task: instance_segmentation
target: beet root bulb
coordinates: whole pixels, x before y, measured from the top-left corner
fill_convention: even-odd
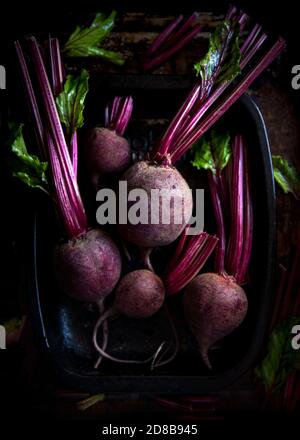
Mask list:
[[[161,307],[163,303],[165,295],[165,290],[163,282],[159,277],[149,270],[142,269],[133,271],[125,275],[121,280],[116,289],[114,304],[114,309],[121,314],[131,318],[136,318],[140,319],[149,317],[156,313]]]
[[[96,229],[92,229],[82,236],[76,239],[60,244],[55,248],[54,265],[56,277],[60,288],[70,296],[78,300],[88,302],[97,302],[102,299],[113,290],[119,279],[121,271],[121,258],[119,250],[115,243],[105,232]]]
[[[192,214],[193,203],[191,190],[185,180],[175,167],[167,166],[162,166],[146,161],[140,161],[131,166],[121,177],[121,181],[127,181],[128,191],[138,189],[144,191],[147,195],[147,199],[139,200],[140,212],[146,213],[144,218],[137,224],[129,223],[119,225],[119,231],[123,239],[135,244],[141,248],[152,248],[167,245],[176,240],[181,233],[188,222]],[[152,190],[158,190],[163,196],[158,198]],[[157,207],[153,210],[153,198]],[[167,197],[162,194],[170,194]]]
[[[85,147],[85,157],[88,169],[95,175],[119,174],[125,170],[130,165],[131,159],[131,149],[129,143],[124,137],[120,136],[114,131],[106,128],[96,127],[91,130],[86,140]]]
[[[202,358],[207,367],[211,369],[208,353],[210,347],[216,342],[229,334],[241,324],[247,314],[248,303],[246,295],[243,289],[236,283],[232,277],[220,275],[213,273],[206,273],[197,276],[186,287],[184,293],[184,310],[187,323],[195,338],[198,344]]]

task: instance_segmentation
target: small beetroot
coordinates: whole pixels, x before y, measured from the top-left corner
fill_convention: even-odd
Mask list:
[[[144,269],[140,269],[129,273],[123,277],[117,287],[115,294],[114,307],[119,313],[132,318],[146,318],[151,316],[157,312],[163,304],[165,293],[164,285],[161,279],[151,271]]]
[[[203,361],[211,370],[211,366],[208,355],[209,348],[216,342],[229,334],[242,323],[247,313],[248,303],[246,295],[243,289],[237,284],[233,278],[227,275],[220,275],[213,273],[206,273],[198,276],[191,281],[184,290],[184,309],[187,322],[197,341]]]
[[[130,165],[131,159],[131,151],[129,143],[124,137],[120,136],[114,131],[107,128],[100,127],[96,127],[91,129],[88,135],[85,145],[85,157],[87,166],[92,174],[99,176],[113,173],[117,174],[125,170]]]
[[[97,183],[99,177],[104,175],[113,174],[118,174],[124,171],[130,165],[131,159],[131,150],[129,142],[123,136],[131,117],[133,105],[132,97],[115,97],[111,104],[108,105],[105,110],[105,127],[96,127],[90,130],[86,140],[84,153],[87,167],[91,174],[93,182]]]
[[[161,349],[163,344],[159,347],[154,356],[142,361],[128,360],[116,358],[106,353],[105,350],[98,345],[97,338],[99,328],[104,325],[109,317],[117,315],[123,315],[131,318],[142,319],[147,318],[155,314],[163,305],[165,294],[165,290],[163,282],[159,277],[149,270],[141,269],[129,273],[124,276],[119,283],[116,289],[114,303],[107,311],[102,314],[98,320],[94,329],[93,336],[93,340],[94,346],[100,355],[98,360],[95,365],[96,369],[103,357],[115,362],[133,364],[143,364],[150,361],[154,361]]]

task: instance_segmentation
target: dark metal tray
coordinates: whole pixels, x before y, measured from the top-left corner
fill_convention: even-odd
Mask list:
[[[72,300],[60,293],[56,287],[52,271],[52,250],[59,234],[52,208],[46,205],[39,210],[34,221],[28,298],[29,309],[40,349],[46,354],[48,364],[64,383],[91,392],[199,393],[212,393],[225,388],[242,376],[253,364],[260,351],[266,328],[272,294],[271,286],[274,260],[275,220],[275,202],[272,166],[267,134],[262,115],[253,100],[246,93],[220,121],[221,125],[244,132],[248,141],[253,192],[254,214],[254,241],[250,272],[250,283],[246,287],[249,300],[249,312],[242,326],[214,349],[210,355],[214,369],[210,373],[204,366],[198,353],[196,344],[184,321],[181,304],[181,294],[169,300],[179,334],[181,345],[180,353],[173,362],[152,372],[148,366],[134,366],[118,364],[104,360],[99,371],[94,370],[93,366],[96,356],[91,343],[92,328],[98,315],[92,305],[85,305]],[[87,119],[91,125],[101,122],[104,104],[115,94],[133,94],[135,102],[134,118],[127,133],[137,156],[141,156],[157,136],[184,98],[191,84],[191,78],[174,76],[133,76],[103,75],[91,79],[91,88],[87,109]],[[143,359],[153,352],[163,340],[171,340],[172,336],[163,311],[152,318],[142,321],[119,318],[110,321],[109,352],[117,357]],[[180,165],[191,185],[195,184],[198,174],[186,166],[184,159]],[[158,272],[164,257],[164,252],[157,252],[154,256]],[[206,229],[210,229],[210,211],[208,206],[206,217]],[[137,260],[132,267],[140,267]],[[94,217],[93,207],[89,210]]]

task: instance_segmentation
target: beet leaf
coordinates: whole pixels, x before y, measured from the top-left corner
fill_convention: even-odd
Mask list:
[[[84,68],[79,76],[68,75],[64,84],[63,91],[57,96],[56,101],[57,108],[61,122],[64,124],[68,141],[71,142],[73,135],[77,129],[83,127],[84,119],[83,115],[85,100],[88,90],[88,82],[89,74]]]
[[[192,149],[192,153],[194,156],[191,164],[199,170],[200,169],[210,170],[215,174],[222,171],[228,163],[232,154],[230,144],[230,137],[228,133],[219,133],[215,130],[211,130],[208,136],[205,136],[195,143]]]
[[[299,355],[298,351],[293,349],[291,345],[291,330],[294,325],[300,325],[300,317],[291,317],[277,325],[273,330],[271,334],[267,348],[267,353],[260,365],[255,370],[255,376],[263,385],[267,391],[278,392],[285,383],[289,374],[299,362]]]
[[[209,42],[209,47],[207,53],[199,62],[194,65],[197,75],[201,77],[203,92],[203,97],[205,97],[209,94],[211,89],[214,84],[222,83],[228,80],[231,80],[240,73],[240,59],[241,57],[239,47],[239,28],[237,24],[232,24],[227,20],[225,20],[219,24],[211,36]]]
[[[300,198],[300,175],[297,171],[293,166],[289,164],[287,160],[278,155],[273,155],[272,158],[273,165],[274,175],[275,180],[285,193],[292,193],[298,201]]]
[[[85,27],[77,26],[75,30],[71,35],[65,44],[62,52],[68,57],[100,57],[113,63],[119,65],[125,64],[122,56],[115,52],[105,50],[100,46],[111,31],[114,25],[116,13],[114,10],[108,17],[101,13],[97,13],[90,27]]]
[[[11,138],[9,142],[11,156],[8,159],[10,168],[13,176],[19,179],[30,187],[40,189],[45,192],[49,191],[46,173],[48,166],[48,162],[42,162],[37,156],[28,153],[22,131],[23,129],[23,124],[10,124],[10,128],[12,132]]]

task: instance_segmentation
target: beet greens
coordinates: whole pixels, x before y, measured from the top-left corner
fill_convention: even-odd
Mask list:
[[[112,11],[110,15],[106,17],[103,13],[97,13],[94,19],[89,27],[77,26],[73,33],[72,33],[63,47],[62,53],[67,57],[99,57],[106,61],[108,61],[120,66],[124,64],[125,60],[120,54],[103,48],[101,46],[104,40],[109,34],[111,32],[115,22],[116,11]]]
[[[93,302],[97,303],[101,312],[104,298],[113,290],[120,276],[121,270],[121,257],[118,247],[104,231],[88,228],[87,217],[79,191],[76,177],[77,169],[77,140],[74,136],[77,128],[81,127],[83,123],[83,115],[84,101],[87,91],[87,73],[83,71],[77,79],[68,75],[63,85],[63,70],[57,40],[50,39],[49,43],[52,80],[52,88],[48,77],[46,67],[37,42],[33,36],[28,39],[31,66],[33,73],[35,88],[29,72],[23,51],[19,42],[15,43],[16,50],[26,94],[41,152],[49,162],[49,173],[51,180],[51,190],[67,239],[58,243],[54,251],[54,270],[58,284],[61,290],[80,301]],[[66,128],[64,132],[62,122]]]
[[[242,29],[243,33],[249,20],[247,15],[231,6],[225,20],[219,25],[211,36],[207,54],[194,67],[199,78],[180,109],[173,119],[157,147],[152,153],[152,159],[160,163],[176,163],[192,146],[232,105],[246,90],[263,70],[278,56],[285,46],[284,40],[280,38],[270,46],[269,39],[260,26],[256,24],[249,30],[242,44],[240,42]]]

